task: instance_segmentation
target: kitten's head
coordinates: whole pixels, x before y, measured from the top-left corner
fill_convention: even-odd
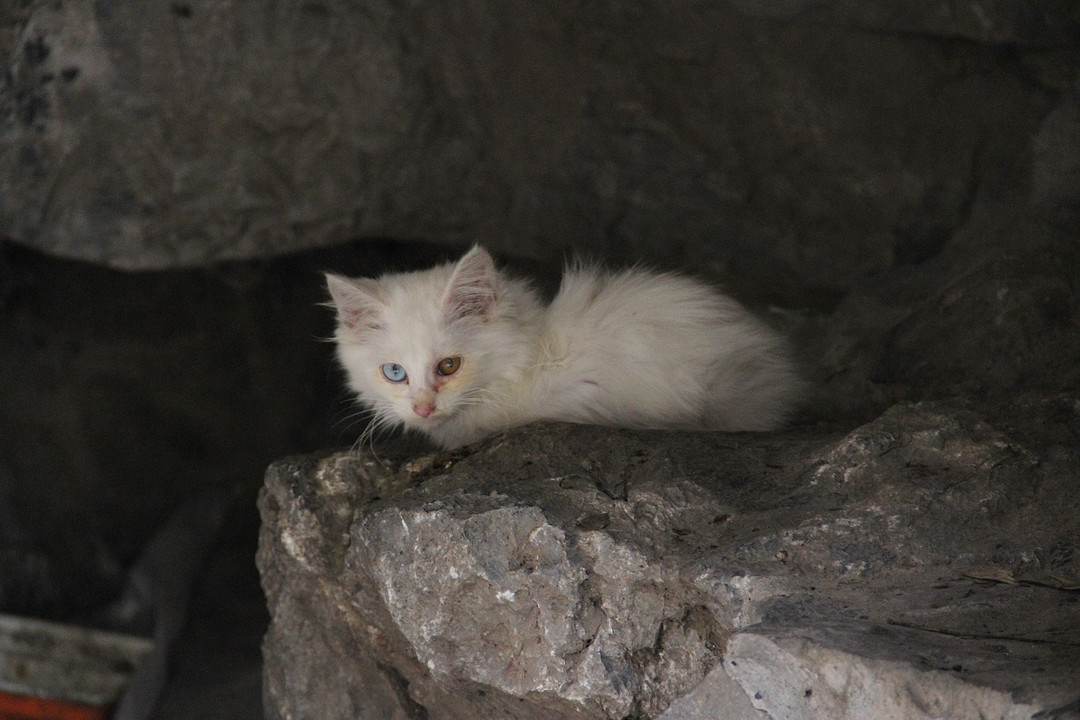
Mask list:
[[[327,274],[328,287],[337,310],[338,324],[336,334],[338,357],[347,374],[350,387],[374,412],[376,425],[402,425],[428,432],[467,413],[471,407],[489,401],[487,387],[516,342],[512,308],[507,308],[507,298],[500,297],[502,281],[489,254],[477,246],[456,263],[417,272],[385,275],[377,279],[350,279]]]

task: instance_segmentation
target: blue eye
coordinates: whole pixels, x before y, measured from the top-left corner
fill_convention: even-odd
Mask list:
[[[404,368],[400,365],[396,363],[386,363],[381,366],[381,370],[384,377],[389,381],[395,383],[399,383],[404,382],[407,378],[407,374]]]

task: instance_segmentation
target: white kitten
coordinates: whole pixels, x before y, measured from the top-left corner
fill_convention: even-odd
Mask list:
[[[373,412],[372,428],[401,425],[420,431],[441,446],[452,448],[533,420],[554,420],[638,428],[676,428],[698,430],[770,430],[782,425],[803,388],[780,336],[735,301],[690,278],[635,269],[612,273],[585,266],[568,268],[553,303],[545,307],[528,284],[499,272],[486,250],[476,246],[457,262],[417,272],[384,275],[377,279],[351,279],[327,274],[328,286],[338,313],[337,352],[351,388]]]

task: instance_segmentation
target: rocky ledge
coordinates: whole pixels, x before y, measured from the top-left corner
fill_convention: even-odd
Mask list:
[[[284,459],[270,467],[259,503],[263,520],[258,561],[273,620],[264,643],[264,700],[268,718],[529,718],[658,718],[676,720],[767,718],[1065,718],[1080,714],[1080,397],[1059,394],[1026,397],[995,405],[950,401],[899,404],[856,429],[821,426],[774,434],[668,434],[560,425],[527,426],[456,453],[434,452],[401,440],[374,450]]]

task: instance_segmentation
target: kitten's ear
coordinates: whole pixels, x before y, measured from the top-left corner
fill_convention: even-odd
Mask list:
[[[491,311],[496,301],[496,282],[497,272],[492,259],[488,252],[479,246],[475,246],[456,263],[442,302],[450,322],[467,317],[484,317]]]
[[[351,329],[372,329],[378,326],[380,314],[383,305],[377,294],[377,288],[373,282],[365,279],[354,280],[328,273],[326,275],[327,284],[333,303],[337,310],[339,323]]]

